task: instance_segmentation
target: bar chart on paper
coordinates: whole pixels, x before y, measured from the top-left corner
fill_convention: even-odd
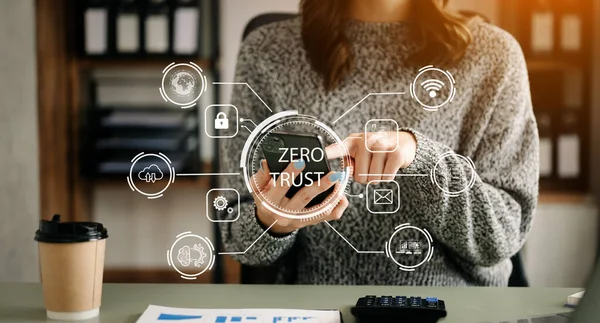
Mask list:
[[[149,305],[136,323],[165,323],[170,322],[193,323],[342,323],[340,312],[336,310],[325,311],[286,309],[195,309],[177,308]]]
[[[223,316],[217,316],[214,323],[255,323],[259,321],[264,322],[274,323],[293,322],[297,322],[314,323],[318,322],[317,317],[311,316],[286,317],[284,316],[268,317],[260,316],[262,317],[254,316],[229,316],[231,317]]]

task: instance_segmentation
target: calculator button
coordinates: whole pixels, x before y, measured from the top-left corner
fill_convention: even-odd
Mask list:
[[[433,308],[437,308],[438,304],[438,299],[434,297],[427,297],[426,299],[426,303],[427,307]]]

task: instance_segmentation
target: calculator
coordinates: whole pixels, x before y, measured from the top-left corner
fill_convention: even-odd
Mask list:
[[[367,323],[377,322],[380,323],[402,322],[421,323],[435,323],[441,318],[446,317],[447,314],[444,301],[434,297],[396,296],[379,296],[369,295],[359,299],[354,307],[351,308],[351,313],[357,318],[358,322]]]

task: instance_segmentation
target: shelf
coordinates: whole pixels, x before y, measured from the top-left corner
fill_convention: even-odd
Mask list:
[[[560,192],[540,192],[538,202],[541,204],[582,204],[588,202],[592,200],[592,196],[587,193]]]
[[[186,58],[174,57],[172,58],[124,58],[120,59],[96,58],[82,58],[76,60],[78,67],[82,69],[117,68],[160,68],[162,69],[174,62],[187,62],[192,61],[206,71],[211,65],[212,61],[204,59],[192,59]]]
[[[571,61],[571,62],[567,61],[547,59],[532,59],[527,61],[527,67],[530,72],[534,71],[545,71],[568,70],[581,69],[585,67],[581,64],[576,62]]]

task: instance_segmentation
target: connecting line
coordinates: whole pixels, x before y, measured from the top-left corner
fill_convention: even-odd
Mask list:
[[[343,114],[332,123],[335,124],[342,118],[368,98],[371,96],[375,96],[394,95],[403,95],[406,93],[402,92],[391,92],[387,93],[370,93],[352,107]]]
[[[241,125],[241,127],[245,129],[250,133],[252,133],[252,132],[249,128],[244,125]]]
[[[257,126],[257,124],[251,119],[246,118],[242,118],[242,122],[248,122],[252,123],[256,128]]]
[[[277,220],[267,228],[244,252],[220,252],[217,254],[222,255],[240,255],[244,254],[250,250],[254,245],[255,244],[277,223]]]
[[[358,253],[361,254],[383,254],[386,252],[382,251],[360,251],[358,250],[344,237],[327,221],[324,221],[324,223],[325,223],[343,239],[349,245]]]
[[[364,194],[360,193],[362,194],[355,195],[347,193],[345,193],[348,197],[355,198],[363,198],[364,196]]]
[[[240,176],[240,173],[189,173],[187,174],[176,174],[176,176],[181,177],[201,176]]]
[[[271,109],[263,100],[252,88],[248,83],[238,82],[213,82],[213,85],[244,85],[248,87],[254,94],[265,106],[272,114],[273,112]]]

